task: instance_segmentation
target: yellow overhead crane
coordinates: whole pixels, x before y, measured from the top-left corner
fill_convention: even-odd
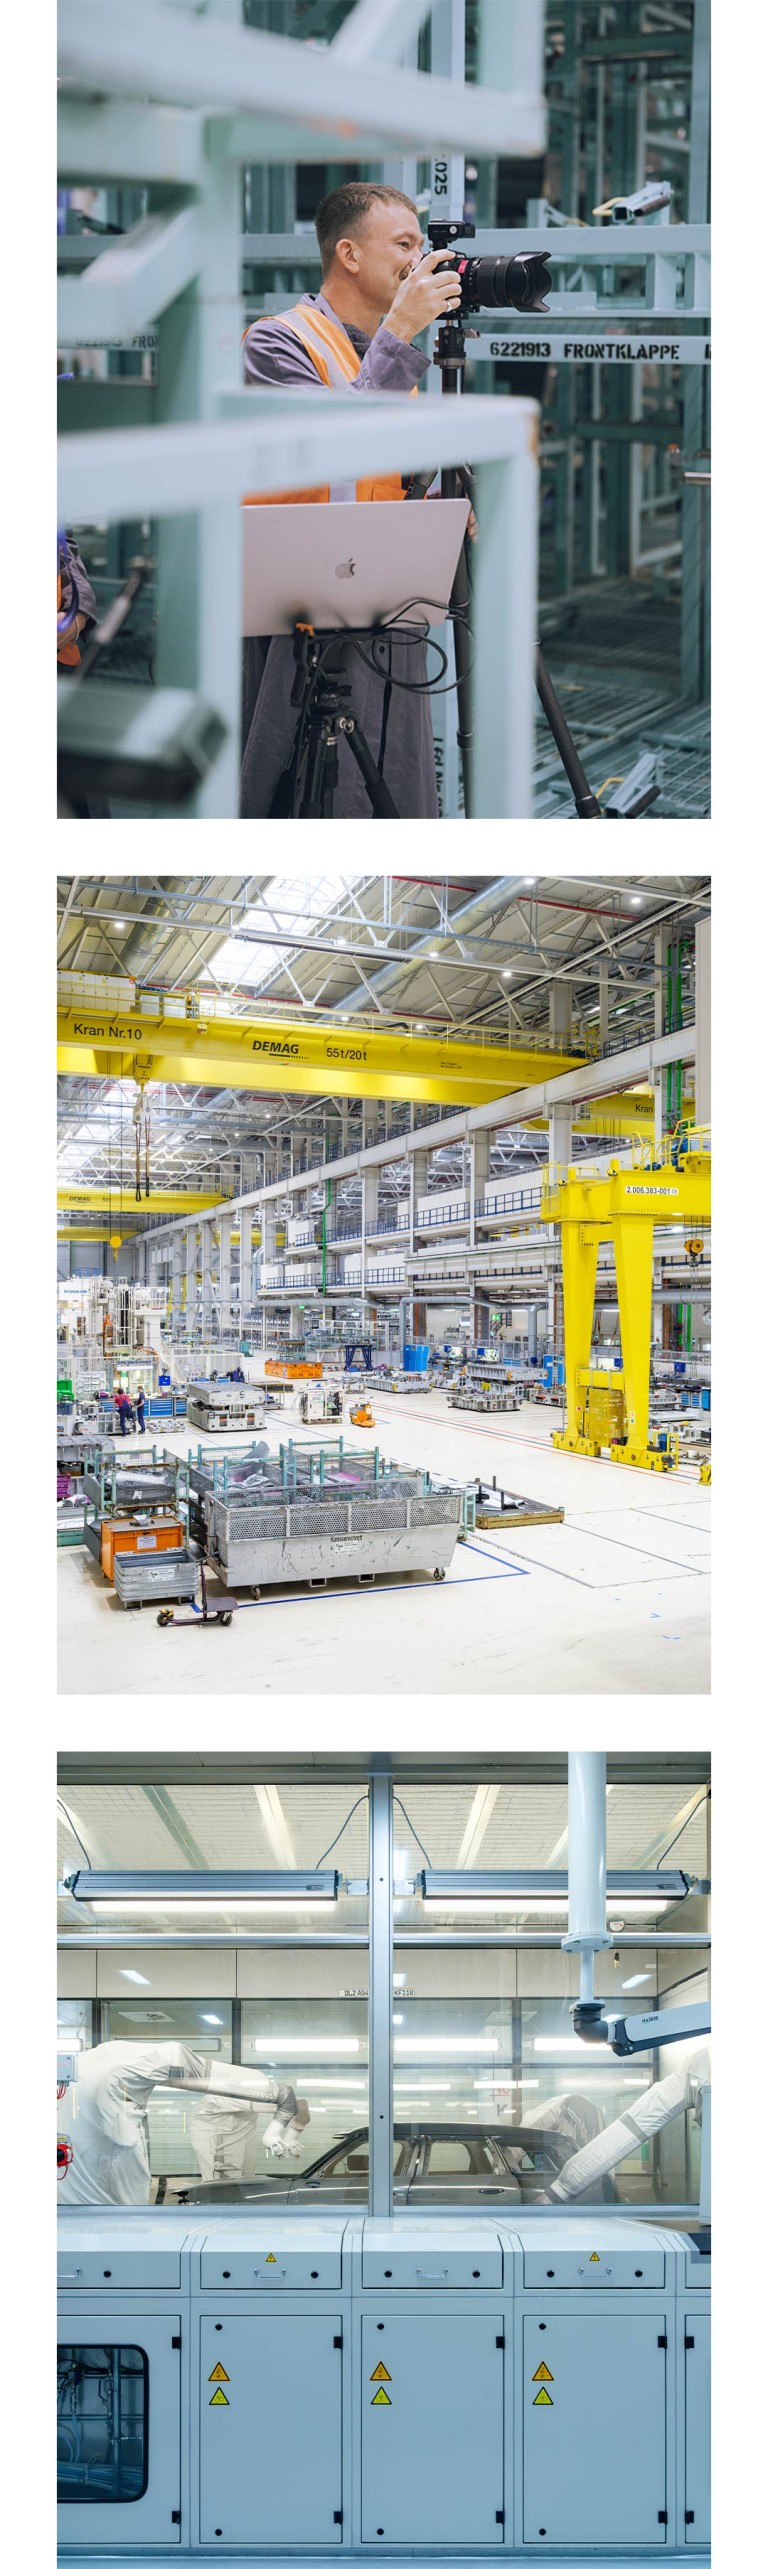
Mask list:
[[[693,1234],[709,1225],[711,1216],[710,1129],[685,1124],[654,1149],[639,1145],[632,1167],[609,1161],[606,1177],[579,1177],[574,1168],[553,1174],[542,1190],[541,1219],[555,1222],[561,1230],[565,1360],[566,1426],[551,1441],[562,1450],[595,1456],[607,1447],[613,1461],[656,1470],[667,1469],[673,1456],[649,1439],[649,1408],[654,1226],[680,1224]],[[621,1368],[611,1371],[589,1368],[599,1244],[607,1238],[614,1251],[622,1358]]]
[[[585,1050],[566,1052],[528,1041],[505,1046],[346,1025],[207,1016],[190,993],[185,1018],[158,1016],[155,994],[152,1015],[143,1016],[140,1002],[130,1010],[68,1005],[59,1009],[57,1022],[58,1070],[65,1074],[135,1079],[142,1088],[149,1082],[171,1082],[258,1091],[347,1096],[473,1107],[579,1067]],[[605,1097],[577,1118],[580,1129],[620,1132],[646,1130],[653,1114],[648,1090]]]
[[[57,1210],[78,1212],[103,1211],[123,1221],[126,1217],[138,1219],[142,1214],[189,1214],[208,1211],[227,1202],[219,1193],[152,1189],[150,1195],[137,1200],[132,1188],[124,1186],[122,1190],[105,1182],[98,1186],[61,1188],[57,1192]]]

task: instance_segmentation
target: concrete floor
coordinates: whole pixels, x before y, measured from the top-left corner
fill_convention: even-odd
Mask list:
[[[285,1589],[243,1604],[228,1630],[159,1630],[153,1607],[126,1612],[84,1548],[59,1551],[60,1691],[65,1694],[388,1694],[695,1694],[709,1689],[709,1492],[692,1466],[664,1476],[553,1452],[550,1440],[560,1414],[528,1403],[518,1415],[475,1416],[451,1410],[443,1393],[425,1396],[374,1395],[376,1437],[386,1457],[418,1462],[451,1478],[496,1477],[502,1487],[566,1509],[563,1525],[479,1534],[457,1548],[443,1584],[416,1576],[384,1581],[373,1591],[341,1586],[308,1595]],[[286,1409],[264,1432],[272,1449],[289,1434],[309,1441],[321,1430],[299,1427]],[[157,1440],[183,1455],[196,1439],[184,1425]],[[125,1442],[149,1450],[150,1436]],[[362,1441],[345,1425],[346,1441]]]

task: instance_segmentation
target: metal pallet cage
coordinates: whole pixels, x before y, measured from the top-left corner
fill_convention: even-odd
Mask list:
[[[195,1602],[198,1566],[194,1557],[186,1552],[170,1553],[149,1560],[126,1554],[117,1554],[114,1566],[114,1588],[121,1602],[126,1607],[146,1602],[171,1598]]]

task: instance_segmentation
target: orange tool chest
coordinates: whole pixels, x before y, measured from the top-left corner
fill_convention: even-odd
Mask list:
[[[264,1366],[265,1376],[290,1381],[304,1379],[322,1379],[322,1361],[317,1362],[267,1359]]]
[[[183,1550],[186,1539],[186,1528],[182,1518],[160,1517],[151,1522],[127,1518],[104,1518],[101,1529],[101,1567],[107,1579],[114,1582],[114,1558],[116,1552],[152,1554],[170,1550]]]

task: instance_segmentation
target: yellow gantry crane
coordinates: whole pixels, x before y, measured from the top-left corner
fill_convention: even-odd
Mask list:
[[[639,1142],[630,1166],[610,1160],[605,1177],[580,1177],[575,1169],[551,1173],[542,1190],[541,1218],[556,1223],[561,1233],[565,1360],[566,1425],[551,1441],[562,1450],[595,1456],[607,1447],[614,1461],[656,1470],[667,1468],[672,1455],[650,1439],[649,1416],[654,1227],[681,1224],[692,1234],[709,1226],[711,1215],[711,1153],[709,1128],[683,1125],[655,1148]],[[589,1367],[599,1246],[606,1239],[613,1248],[619,1311],[622,1365],[613,1372]]]
[[[114,1009],[82,999],[75,1005],[63,977],[57,1021],[58,1069],[62,1073],[136,1080],[142,1089],[152,1081],[247,1090],[474,1106],[578,1068],[585,1058],[584,1043],[565,1050],[523,1037],[506,1045],[357,1025],[353,1022],[313,1023],[309,1012],[293,1020],[219,1015],[192,992],[173,994],[173,1014],[165,1015],[163,996],[136,990],[132,1006],[122,999]],[[581,1129],[617,1135],[652,1123],[653,1101],[648,1090],[608,1095],[585,1106],[577,1117]]]

